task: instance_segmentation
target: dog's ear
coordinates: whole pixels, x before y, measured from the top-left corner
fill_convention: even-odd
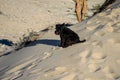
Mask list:
[[[56,24],[56,31],[60,32],[61,33],[63,29],[64,29],[66,24],[64,23],[62,24]]]
[[[60,26],[65,26],[65,23],[64,23]]]
[[[58,24],[56,24],[56,27],[60,25]]]
[[[61,26],[61,24],[56,24],[56,28],[57,27]]]

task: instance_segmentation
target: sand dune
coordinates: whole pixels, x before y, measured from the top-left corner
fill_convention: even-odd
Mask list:
[[[80,23],[74,25],[70,27],[69,28],[73,30],[79,35],[81,39],[85,39],[88,40],[84,43],[81,43],[70,46],[66,48],[62,48],[58,46],[60,42],[60,40],[59,36],[55,35],[54,32],[55,29],[52,29],[47,32],[37,41],[32,43],[26,47],[18,51],[13,52],[8,55],[1,57],[0,58],[0,79],[3,80],[120,80],[120,52],[119,47],[120,49],[120,37],[119,39],[120,31],[120,24],[119,26],[120,20],[120,1],[118,0],[113,4],[106,10]]]

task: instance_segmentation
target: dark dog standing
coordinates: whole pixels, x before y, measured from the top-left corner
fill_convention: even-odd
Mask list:
[[[70,29],[66,27],[66,24],[64,23],[62,24],[57,24],[56,27],[55,33],[56,35],[60,35],[61,41],[60,46],[64,48],[72,45],[73,44],[85,42],[86,40],[79,41],[81,40],[79,40],[79,36],[74,32]]]

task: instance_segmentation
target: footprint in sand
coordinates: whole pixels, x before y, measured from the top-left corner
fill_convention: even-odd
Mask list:
[[[118,80],[116,79],[120,80],[120,75],[119,75],[115,73],[109,73],[104,75],[106,76],[106,77],[113,80]]]
[[[38,74],[43,70],[41,69],[35,69],[29,72],[30,76],[32,74]]]
[[[85,64],[89,61],[88,60],[87,58],[81,58],[80,64],[81,62],[81,64]]]
[[[51,70],[45,73],[44,76],[47,77],[51,77],[62,74],[63,73],[67,71],[67,67],[64,67],[63,66],[59,67],[53,68],[55,69],[51,71]]]
[[[96,78],[90,77],[88,78],[83,79],[86,80],[106,80],[104,79]]]
[[[106,23],[108,24],[104,25],[104,30],[107,32],[113,32],[114,30],[114,28],[113,28],[111,23]]]
[[[52,47],[52,50],[64,49],[63,48],[58,46],[56,47]]]
[[[10,77],[6,77],[0,80],[11,80],[12,76],[8,76]]]
[[[10,80],[15,80],[20,77],[24,75],[22,74],[17,74],[19,75],[14,75],[13,78],[12,76]]]
[[[49,52],[45,52],[43,53],[44,55],[43,59],[42,57],[43,60],[48,58],[52,56],[53,53]]]
[[[107,78],[114,79],[120,79],[120,75],[114,72],[114,70],[109,66],[105,66],[102,70]]]
[[[119,59],[115,61],[118,62],[116,63],[120,64],[120,59]]]
[[[102,47],[103,45],[102,41],[100,41],[94,40],[93,42],[92,40],[92,45],[95,46],[97,46]]]
[[[91,51],[86,49],[87,50],[85,50],[81,52],[80,53],[79,55],[81,59],[81,63],[86,63],[88,60],[89,55],[90,57]]]
[[[92,51],[86,49],[86,50],[83,51],[78,55],[82,58],[88,58],[90,56],[91,52]]]
[[[32,59],[26,62],[16,66],[6,72],[6,74],[8,74],[13,73],[17,71],[21,71],[21,70],[26,68],[32,65],[32,63],[38,60],[38,58],[34,58],[36,59]]]
[[[18,71],[11,74],[9,74],[4,78],[0,80],[14,80],[22,76],[23,76],[22,71]]]
[[[90,58],[88,63],[90,64],[95,63],[93,64],[97,63],[95,64],[100,63],[106,62],[105,61],[107,57],[108,56],[104,53],[105,52],[100,49],[102,48],[95,48],[92,52],[90,57],[92,58]]]
[[[5,66],[1,68],[0,67],[0,72],[1,72],[7,69],[9,66]]]
[[[90,72],[95,72],[101,69],[99,65],[95,64],[90,64],[89,63],[88,68]]]
[[[90,27],[86,27],[86,29],[91,31],[97,28],[95,27],[97,26],[88,26]]]
[[[72,73],[60,79],[61,80],[78,80],[77,77],[78,76],[74,73]]]
[[[91,57],[91,58],[96,59],[100,59],[98,60],[102,59],[105,59],[107,56],[102,49],[103,48],[97,47],[95,47],[92,52]]]
[[[120,40],[119,39],[111,38],[109,39],[107,39],[107,43],[113,44],[117,44],[120,43]]]
[[[107,56],[103,53],[99,52],[94,52],[96,53],[92,53],[91,57],[94,59],[103,59]]]
[[[91,64],[93,63],[96,64],[105,62],[106,59],[97,59],[99,60],[93,59],[89,59],[88,63]]]
[[[37,64],[33,64],[29,66],[28,67],[27,69],[29,70],[35,67],[36,65],[37,67]]]
[[[56,47],[52,47],[52,50],[56,50],[58,48]]]
[[[36,66],[34,63],[37,61],[38,61],[39,58],[34,58],[36,59],[32,59],[25,62],[16,66],[11,69],[7,71],[5,75],[9,76],[8,77],[1,79],[4,80],[14,80],[22,76],[23,75],[23,71],[24,69],[28,69],[28,70]]]

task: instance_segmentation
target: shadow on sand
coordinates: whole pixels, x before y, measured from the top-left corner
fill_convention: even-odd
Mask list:
[[[1,39],[0,42],[0,44],[3,44],[8,46],[12,46],[13,44],[13,42],[6,39]]]
[[[27,47],[32,46],[34,46],[38,44],[42,44],[54,46],[58,46],[60,44],[60,40],[48,39],[40,39],[42,40],[38,40],[28,45]]]
[[[41,39],[43,40],[39,40],[29,43],[30,44],[23,46],[25,47],[34,46],[38,44],[43,44],[53,46],[58,46],[60,44],[60,40],[56,40],[52,39],[54,40],[50,39]],[[0,43],[4,44],[3,43],[10,46],[10,45],[14,44],[12,43],[7,40],[0,40]],[[11,54],[11,50],[10,52],[5,53],[2,55],[0,55],[0,57],[5,56]],[[24,47],[19,47],[14,50],[17,51],[23,48]],[[9,44],[8,45],[8,43],[9,43]]]

